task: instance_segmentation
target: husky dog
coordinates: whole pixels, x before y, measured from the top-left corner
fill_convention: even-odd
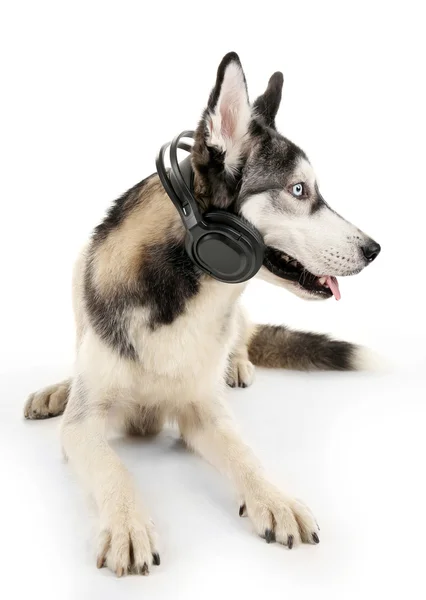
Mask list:
[[[29,396],[25,409],[25,418],[38,419],[64,414],[60,433],[65,454],[96,500],[100,521],[97,567],[107,566],[119,576],[129,572],[144,574],[160,562],[154,526],[135,489],[132,478],[107,441],[107,426],[113,419],[125,432],[143,435],[158,434],[166,421],[175,421],[186,444],[230,476],[240,500],[240,515],[248,515],[256,532],[268,542],[277,541],[290,549],[299,542],[318,544],[319,528],[308,507],[270,483],[250,448],[239,437],[224,396],[226,385],[245,387],[253,382],[254,365],[306,370],[315,369],[353,370],[361,367],[361,348],[317,334],[293,332],[285,327],[249,325],[239,301],[246,284],[224,284],[199,271],[183,247],[185,232],[181,219],[155,173],[135,186],[115,202],[76,262],[73,278],[73,298],[77,336],[77,355],[73,377]],[[202,212],[212,207],[229,211],[249,221],[262,234],[267,250],[259,275],[305,298],[341,297],[336,277],[357,274],[377,257],[381,246],[332,210],[321,196],[312,167],[304,151],[276,131],[275,119],[281,100],[283,77],[279,72],[273,74],[264,94],[250,104],[242,65],[236,53],[226,54],[218,69],[216,82],[196,131],[192,157],[195,196]]]

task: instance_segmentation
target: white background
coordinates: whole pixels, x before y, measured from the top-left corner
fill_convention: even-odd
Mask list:
[[[424,598],[423,576],[426,544],[424,462],[426,448],[424,272],[425,140],[424,22],[420,2],[246,2],[3,2],[0,16],[1,94],[0,170],[1,352],[0,370],[1,560],[0,593],[1,597],[86,598],[180,598],[277,597],[332,599],[395,597]],[[156,149],[180,130],[194,127],[209,95],[220,58],[231,49],[240,53],[252,98],[263,91],[273,70],[285,72],[283,103],[276,123],[282,132],[306,150],[317,172],[323,195],[335,209],[382,243],[382,254],[372,266],[354,279],[341,279],[342,302],[308,303],[259,281],[251,283],[244,299],[255,320],[326,332],[371,346],[392,364],[386,374],[307,374],[259,371],[253,388],[228,392],[243,433],[271,472],[312,507],[321,525],[321,545],[291,550],[256,539],[246,519],[239,519],[230,486],[207,465],[180,449],[171,430],[153,443],[118,441],[115,447],[133,472],[161,536],[162,564],[147,578],[128,577],[122,580],[95,568],[92,527],[87,504],[69,468],[62,463],[56,421],[23,422],[22,407],[27,393],[70,372],[73,356],[73,327],[70,300],[70,270],[78,250],[113,199],[153,171]]]

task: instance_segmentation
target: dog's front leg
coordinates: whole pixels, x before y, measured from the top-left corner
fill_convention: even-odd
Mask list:
[[[106,436],[106,421],[108,409],[112,399],[107,392],[90,392],[80,377],[73,382],[62,428],[62,441],[65,454],[72,465],[85,482],[96,503],[100,518],[100,528],[97,564],[99,568],[105,564],[119,576],[129,572],[147,574],[152,563],[159,564],[159,556],[156,550],[155,534],[153,524],[139,501],[130,475],[108,443]]]
[[[228,359],[226,379],[227,383],[230,387],[238,387],[245,388],[251,385],[254,379],[254,365],[250,362],[248,354],[248,344],[252,329],[247,316],[242,307],[238,306],[237,312],[235,317],[236,319],[237,333],[233,348]]]
[[[303,503],[288,496],[267,480],[260,465],[250,448],[242,441],[222,400],[215,399],[208,402],[193,404],[179,417],[179,424],[182,435],[187,443],[210,462],[231,477],[242,500],[240,510],[240,515],[247,513],[259,535],[268,542],[277,541],[291,548],[300,541],[308,543],[319,543],[318,526],[311,512]]]

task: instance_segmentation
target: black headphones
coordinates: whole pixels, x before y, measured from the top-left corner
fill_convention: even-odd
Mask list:
[[[210,210],[201,216],[193,192],[194,175],[190,155],[179,164],[177,158],[177,148],[191,153],[191,145],[181,142],[181,138],[194,138],[194,131],[184,131],[169,142],[162,146],[156,158],[156,168],[163,186],[179,213],[186,230],[185,247],[190,258],[200,269],[219,281],[230,283],[240,283],[248,280],[256,274],[262,265],[264,254],[264,244],[260,233],[246,221],[234,214],[220,210]],[[169,145],[171,169],[167,170],[164,164],[164,154]]]

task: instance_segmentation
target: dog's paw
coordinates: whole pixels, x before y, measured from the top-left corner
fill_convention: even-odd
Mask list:
[[[252,522],[257,533],[269,543],[276,541],[291,548],[301,542],[315,544],[319,544],[319,528],[310,510],[300,501],[286,496],[273,486],[266,483],[256,490],[246,495],[240,509],[240,516],[248,515]]]
[[[44,419],[60,415],[64,412],[68,399],[71,382],[71,380],[66,380],[57,384],[46,387],[34,393],[29,396],[24,409],[24,415],[26,419]]]
[[[99,536],[97,563],[98,568],[106,566],[119,577],[129,573],[144,575],[148,575],[151,565],[160,565],[160,557],[156,549],[156,535],[152,521],[143,519],[137,512],[127,509],[117,513],[103,522]]]
[[[249,360],[235,358],[230,361],[227,374],[227,382],[228,386],[245,388],[253,384],[255,367]]]

